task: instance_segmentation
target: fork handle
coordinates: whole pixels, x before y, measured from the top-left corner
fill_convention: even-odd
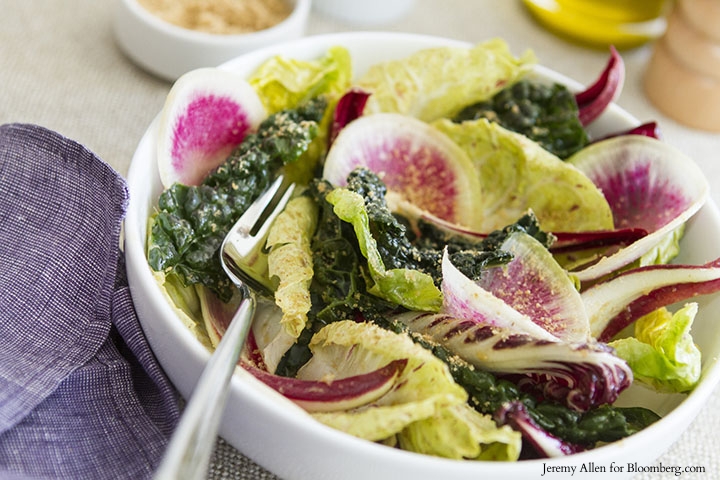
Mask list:
[[[229,383],[238,361],[240,353],[247,337],[256,305],[254,295],[246,291],[240,306],[219,344],[202,373],[173,435],[159,467],[154,476],[155,480],[193,480],[206,478],[210,458],[214,447],[220,420],[222,416],[227,398]]]

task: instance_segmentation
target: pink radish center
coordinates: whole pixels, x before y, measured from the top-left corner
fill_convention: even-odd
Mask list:
[[[235,147],[241,143],[251,127],[246,110],[235,101],[227,97],[204,94],[198,94],[187,106],[183,114],[179,115],[173,130],[171,156],[173,169],[179,173],[179,181],[190,185],[199,184],[208,173],[226,159]]]
[[[614,221],[618,228],[633,227],[639,227],[651,232],[655,231],[670,222],[687,208],[689,201],[667,178],[658,177],[650,161],[645,162],[637,162],[633,167],[598,180],[599,186],[606,196],[613,212]]]
[[[451,220],[456,218],[455,206],[452,200],[458,196],[455,172],[448,163],[443,152],[424,142],[420,146],[410,138],[399,137],[376,143],[368,143],[362,146],[350,163],[354,165],[367,165],[381,177],[389,189],[402,193],[407,200],[441,218]],[[371,161],[362,161],[363,157]]]

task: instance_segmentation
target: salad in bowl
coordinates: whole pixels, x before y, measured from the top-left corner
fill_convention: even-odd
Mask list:
[[[287,479],[325,476],[389,478],[400,468],[418,478],[472,478],[482,472],[520,478],[536,470],[539,463],[655,458],[675,437],[667,437],[648,450],[641,437],[689,421],[718,378],[717,345],[695,332],[714,332],[706,311],[720,288],[720,251],[699,232],[719,229],[706,181],[694,162],[662,140],[655,124],[640,124],[611,103],[624,83],[623,59],[611,49],[608,64],[593,85],[581,86],[538,65],[533,51],[514,55],[503,40],[493,39],[474,45],[427,37],[386,34],[346,34],[306,39],[301,44],[258,51],[217,68],[191,71],[174,84],[163,109],[141,142],[130,172],[131,206],[126,227],[130,282],[144,330],[162,365],[183,394],[188,394],[209,353],[222,336],[240,300],[219,265],[218,248],[231,225],[278,174],[297,185],[293,198],[271,227],[264,249],[251,266],[257,280],[274,293],[263,299],[233,383],[223,435],[252,458]],[[292,449],[291,459],[277,459],[280,446]],[[332,457],[349,453],[350,463]]]

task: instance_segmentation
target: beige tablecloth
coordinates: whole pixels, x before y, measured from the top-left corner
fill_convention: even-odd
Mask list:
[[[114,2],[109,0],[0,0],[0,123],[21,122],[35,123],[54,130],[87,146],[121,173],[125,174],[138,141],[151,120],[161,108],[170,85],[142,71],[124,57],[114,43],[111,26]],[[585,84],[591,82],[606,63],[607,52],[590,50],[564,42],[538,27],[526,14],[518,0],[417,0],[414,10],[402,20],[376,29],[430,34],[474,42],[497,36],[505,38],[516,54],[532,47],[542,63]],[[695,159],[710,180],[713,200],[720,204],[720,135],[686,129],[661,114],[644,98],[640,84],[651,46],[623,53],[627,70],[627,79],[619,104],[644,121],[656,119],[662,126],[666,140]],[[684,474],[692,478],[720,478],[720,460],[715,433],[720,430],[720,390],[716,390],[710,401],[690,428],[670,450],[657,461],[666,465],[703,466],[706,474]],[[265,479],[276,478],[251,462],[223,441],[219,441],[209,478]],[[315,13],[311,17],[308,34],[350,30],[350,26]],[[640,474],[637,479],[658,478],[648,474]]]

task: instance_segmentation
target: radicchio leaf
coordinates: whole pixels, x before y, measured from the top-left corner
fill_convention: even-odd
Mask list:
[[[455,353],[461,358],[479,368],[500,374],[517,374],[521,380],[519,386],[542,398],[555,400],[576,411],[585,411],[596,406],[614,402],[621,391],[629,386],[633,377],[632,372],[625,362],[616,356],[611,348],[604,344],[593,341],[573,344],[566,342],[541,339],[506,328],[493,326],[445,314],[438,314],[411,312],[398,315],[397,319],[414,331],[427,336]]]
[[[400,374],[408,364],[407,359],[395,360],[376,370],[366,373],[334,380],[307,380],[275,375],[244,362],[242,366],[258,379],[307,411],[312,412],[330,412],[348,410],[372,403],[391,390]]]
[[[338,102],[334,110],[329,139],[329,145],[331,145],[341,130],[348,124],[362,115],[370,93],[356,87],[351,89],[342,96]]]
[[[639,318],[661,307],[702,295],[720,291],[720,258],[703,265],[652,265],[627,271],[610,280],[595,285],[584,291],[581,295],[590,316],[590,323],[592,335],[602,341],[608,341],[624,328]]]
[[[556,239],[548,249],[554,254],[582,251],[597,248],[602,248],[616,250],[626,246],[647,235],[647,231],[641,228],[621,228],[612,230],[599,230],[580,232],[551,232]],[[415,233],[418,234],[418,222],[426,222],[449,237],[463,237],[475,242],[479,242],[488,236],[488,234],[454,223],[445,220],[431,213],[421,209],[405,200],[400,196],[389,192],[386,198],[391,210],[401,215],[408,220]]]
[[[505,404],[495,413],[494,418],[499,425],[510,425],[513,429],[521,432],[525,440],[530,443],[533,448],[540,456],[549,458],[563,456],[577,453],[585,449],[581,446],[572,444],[559,438],[540,427],[531,417],[525,405],[518,401]]]
[[[576,94],[575,98],[579,109],[579,118],[584,127],[593,122],[621,92],[624,81],[625,73],[624,63],[621,56],[612,45],[610,48],[611,54],[605,68],[599,78],[590,86],[585,90]]]
[[[658,124],[654,121],[644,123],[635,127],[610,134],[595,141],[599,141],[619,136],[628,135],[640,135],[662,140],[662,134]]]
[[[447,348],[472,365],[495,373],[520,375],[521,386],[542,398],[552,399],[579,411],[585,411],[595,406],[614,402],[620,392],[631,384],[632,371],[608,346],[589,339],[589,327],[581,298],[568,279],[547,252],[543,255],[536,249],[528,247],[537,241],[522,233],[513,233],[502,245],[516,256],[507,267],[495,267],[484,273],[490,278],[473,282],[454,267],[446,253],[443,259],[443,309],[437,314],[411,312],[398,315],[397,319],[412,331],[423,334]],[[504,269],[521,288],[508,288],[513,283],[489,273],[496,269]],[[483,283],[498,292],[499,297],[482,287]],[[530,279],[542,287],[529,289]],[[542,277],[542,264],[551,274]],[[539,295],[529,302],[528,291]],[[560,271],[553,274],[552,264]],[[515,303],[521,311],[513,308]]]

